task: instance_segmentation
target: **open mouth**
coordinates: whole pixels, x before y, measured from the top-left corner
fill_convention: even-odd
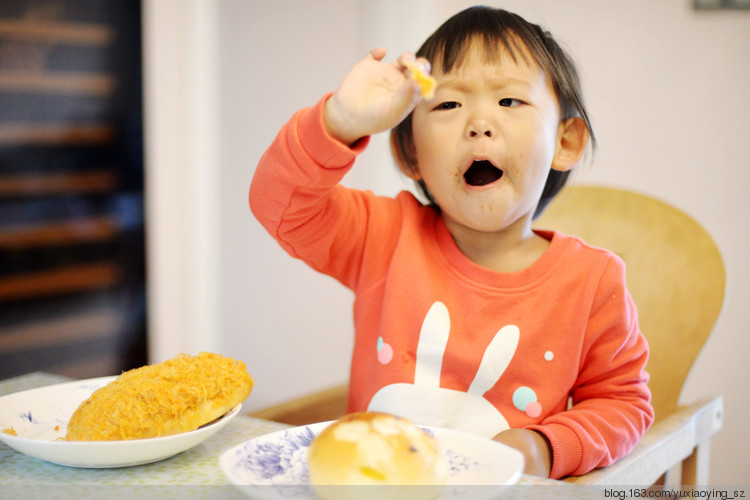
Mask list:
[[[494,166],[490,161],[484,160],[478,160],[473,162],[469,168],[464,174],[464,178],[467,184],[471,186],[482,186],[490,184],[496,181],[502,177],[503,171]]]

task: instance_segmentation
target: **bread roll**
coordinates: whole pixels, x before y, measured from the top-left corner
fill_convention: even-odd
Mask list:
[[[244,363],[217,354],[202,352],[197,356],[181,355],[162,363],[146,366],[125,372],[107,385],[97,390],[75,410],[68,424],[66,440],[83,441],[125,440],[165,436],[193,430],[220,417],[240,403],[250,394],[253,383]]]
[[[308,464],[311,484],[318,496],[326,500],[380,498],[408,498],[412,500],[433,498],[439,495],[448,478],[448,463],[435,438],[406,419],[383,413],[369,412],[351,414],[343,417],[324,429],[312,442],[308,451]],[[362,488],[363,484],[378,487]]]

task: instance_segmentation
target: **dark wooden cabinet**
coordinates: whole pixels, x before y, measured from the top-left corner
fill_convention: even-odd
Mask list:
[[[143,150],[140,5],[135,0],[0,0],[0,378],[37,370],[82,377],[113,374],[146,362],[145,260],[143,210]]]

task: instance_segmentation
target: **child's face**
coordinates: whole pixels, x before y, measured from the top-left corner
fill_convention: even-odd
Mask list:
[[[485,63],[482,58],[482,50],[475,42],[463,63],[444,75],[438,66],[434,74],[438,84],[434,98],[420,103],[413,113],[413,137],[419,171],[408,175],[424,181],[440,208],[447,227],[454,234],[458,226],[481,232],[497,232],[521,221],[527,228],[539,200],[556,152],[562,129],[559,106],[549,78],[536,66],[526,64],[521,56],[516,63],[510,55],[504,55],[498,63]]]

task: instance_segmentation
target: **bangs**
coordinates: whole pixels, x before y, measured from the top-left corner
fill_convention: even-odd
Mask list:
[[[547,60],[545,47],[540,43],[540,34],[535,31],[533,27],[514,14],[506,12],[499,16],[487,16],[485,9],[473,8],[463,12],[447,22],[428,38],[416,54],[429,60],[433,68],[446,74],[461,66],[472,48],[478,45],[481,49],[483,62],[490,64],[499,63],[503,57],[510,56],[516,64],[521,60],[528,65],[533,64],[546,71],[549,65]]]
[[[449,40],[435,48],[435,54],[427,54],[417,53],[418,57],[424,57],[430,61],[435,71],[447,74],[463,65],[469,53],[479,47],[481,51],[482,63],[490,65],[500,64],[503,57],[509,56],[516,64],[520,60],[527,64],[539,66],[538,62],[530,56],[523,43],[516,36],[493,36],[489,34],[475,34],[464,39]]]

